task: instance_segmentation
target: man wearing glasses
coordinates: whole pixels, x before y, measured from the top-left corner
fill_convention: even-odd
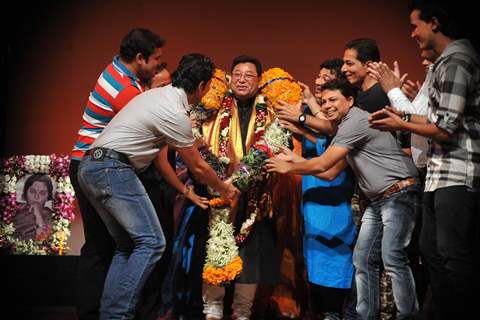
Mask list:
[[[246,240],[240,245],[239,253],[243,261],[243,270],[234,283],[234,294],[232,307],[234,319],[249,319],[258,283],[275,284],[279,278],[279,251],[276,244],[276,233],[274,221],[269,213],[272,211],[269,205],[264,206],[260,203],[268,193],[261,188],[254,192],[242,193],[235,210],[236,214],[233,222],[236,230],[240,230],[241,225],[250,215],[252,202],[256,202],[260,209],[252,229]],[[258,121],[257,116],[256,104],[259,82],[262,71],[262,66],[258,58],[243,55],[235,58],[232,64],[230,88],[233,94],[234,100],[231,106],[228,136],[228,144],[226,155],[230,159],[228,173],[233,172],[242,157],[248,153],[250,146],[254,144],[255,130]],[[225,293],[225,287],[208,285],[204,284],[203,292],[204,312],[206,319],[223,319],[223,300]],[[220,119],[214,119],[211,123],[207,123],[203,127],[207,142],[214,148],[220,141],[218,132],[214,130]],[[222,117],[221,109],[217,117]],[[271,118],[272,114],[266,116]],[[263,186],[272,190],[268,186]]]

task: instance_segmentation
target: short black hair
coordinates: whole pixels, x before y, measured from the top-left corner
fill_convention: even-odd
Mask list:
[[[182,57],[176,70],[172,74],[172,85],[175,87],[182,88],[189,94],[194,92],[202,81],[207,82],[212,78],[215,68],[215,66],[209,57],[198,53],[186,54]]]
[[[328,59],[324,61],[320,64],[320,69],[326,69],[330,71],[331,73],[335,74],[336,78],[342,78],[342,80],[345,76],[341,69],[344,63],[342,59],[338,58],[333,58],[335,59]]]
[[[240,55],[233,59],[231,70],[232,72],[236,65],[237,65],[241,63],[251,63],[255,65],[257,74],[258,74],[259,78],[263,72],[262,65],[259,59],[255,57],[246,55]]]
[[[355,105],[358,89],[359,88],[354,87],[350,82],[344,79],[332,79],[321,86],[321,90],[339,90],[342,94],[343,96],[347,98],[349,97],[353,97]]]
[[[162,48],[165,44],[165,40],[156,34],[151,31],[147,29],[141,28],[136,28],[129,31],[127,35],[125,35],[121,42],[119,54],[122,59],[128,63],[133,61],[138,53],[142,54],[146,61],[155,50],[157,48]]]
[[[415,10],[419,10],[420,14],[420,19],[426,22],[430,22],[435,17],[439,23],[439,28],[441,33],[446,36],[453,39],[458,39],[467,36],[466,23],[470,22],[463,20],[470,20],[466,15],[465,7],[457,1],[435,0],[412,0],[408,7],[410,13]]]
[[[346,44],[346,49],[355,49],[357,52],[357,59],[363,63],[366,63],[367,61],[380,62],[380,54],[378,46],[376,40],[367,38],[360,38],[351,41]]]
[[[44,174],[34,174],[27,178],[25,182],[22,195],[24,200],[27,201],[27,197],[28,189],[32,186],[34,182],[42,182],[46,184],[48,192],[48,200],[53,200],[53,184],[51,179],[48,175]]]

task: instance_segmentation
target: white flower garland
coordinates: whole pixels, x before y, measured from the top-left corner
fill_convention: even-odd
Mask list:
[[[206,264],[219,268],[224,267],[236,257],[238,256],[238,248],[235,242],[235,239],[233,235],[234,231],[232,224],[228,222],[230,210],[229,208],[211,208],[210,216],[211,215],[209,231],[209,239],[207,242],[207,251]]]

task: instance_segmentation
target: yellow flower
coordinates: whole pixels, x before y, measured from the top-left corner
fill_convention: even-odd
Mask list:
[[[266,98],[268,107],[275,109],[278,101],[282,100],[290,104],[295,104],[302,98],[302,89],[289,73],[280,68],[272,68],[263,72],[260,82],[260,93]]]
[[[201,101],[205,109],[219,109],[221,105],[222,100],[227,92],[228,88],[225,72],[219,69],[215,69],[210,88],[208,92],[204,96]]]

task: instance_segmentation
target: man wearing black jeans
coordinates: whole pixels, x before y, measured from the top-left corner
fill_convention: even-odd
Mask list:
[[[422,51],[432,50],[436,57],[429,86],[429,102],[427,116],[403,115],[402,119],[398,113],[391,109],[382,110],[372,115],[370,119],[372,126],[382,129],[406,130],[427,137],[431,139],[427,168],[424,198],[424,212],[420,243],[421,251],[429,272],[433,298],[434,319],[468,319],[476,310],[474,297],[478,291],[479,249],[480,175],[480,94],[480,57],[468,39],[462,39],[462,32],[456,10],[461,7],[457,2],[453,5],[437,1],[414,1],[410,7],[411,37],[416,40]]]

